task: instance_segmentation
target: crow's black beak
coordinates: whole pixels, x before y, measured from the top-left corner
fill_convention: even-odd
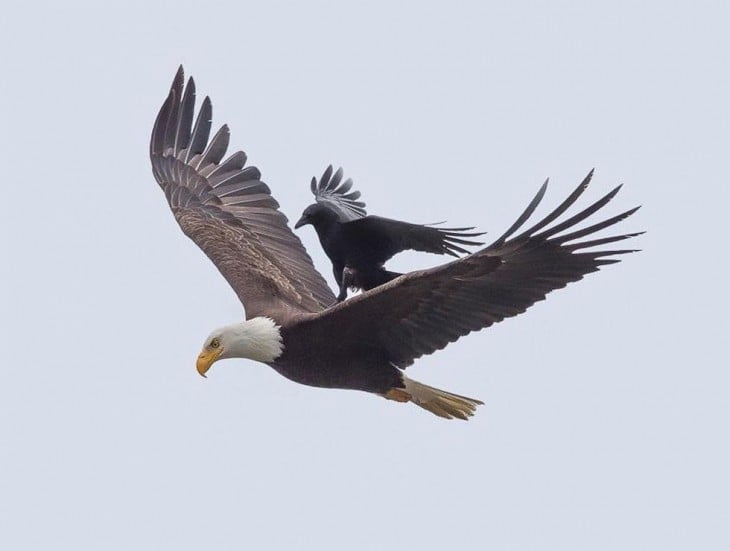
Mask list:
[[[296,223],[294,226],[295,230],[309,223],[308,219],[304,214]]]

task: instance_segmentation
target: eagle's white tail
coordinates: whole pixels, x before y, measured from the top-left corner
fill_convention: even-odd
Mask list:
[[[457,418],[465,420],[474,415],[477,405],[483,405],[482,401],[454,394],[434,388],[410,379],[403,375],[404,389],[392,389],[384,397],[404,402],[410,401],[440,417],[448,419]]]

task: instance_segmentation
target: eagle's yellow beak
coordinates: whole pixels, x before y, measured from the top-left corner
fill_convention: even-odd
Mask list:
[[[206,377],[206,373],[210,368],[215,361],[219,358],[222,352],[222,348],[220,347],[214,350],[205,349],[200,353],[197,359],[196,366],[198,372],[201,376]]]

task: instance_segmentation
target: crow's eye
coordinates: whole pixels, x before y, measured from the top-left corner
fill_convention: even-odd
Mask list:
[[[214,349],[218,348],[220,346],[220,342],[218,338],[214,338],[210,343],[209,347]]]

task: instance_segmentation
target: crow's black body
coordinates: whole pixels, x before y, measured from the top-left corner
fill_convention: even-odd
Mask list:
[[[317,185],[316,179],[312,179],[312,189],[317,202],[306,208],[295,229],[307,224],[313,225],[323,248],[333,265],[334,276],[339,288],[338,303],[347,297],[347,288],[369,290],[388,282],[403,274],[385,270],[384,263],[398,253],[407,250],[413,250],[438,254],[448,254],[458,258],[459,253],[469,253],[462,246],[474,246],[482,243],[465,239],[483,234],[469,231],[474,228],[437,228],[432,226],[416,224],[375,216],[368,216],[364,210],[365,204],[357,200],[360,195],[357,191],[350,192],[352,181],[348,179],[340,185],[342,178],[342,168],[333,174],[330,165]]]

